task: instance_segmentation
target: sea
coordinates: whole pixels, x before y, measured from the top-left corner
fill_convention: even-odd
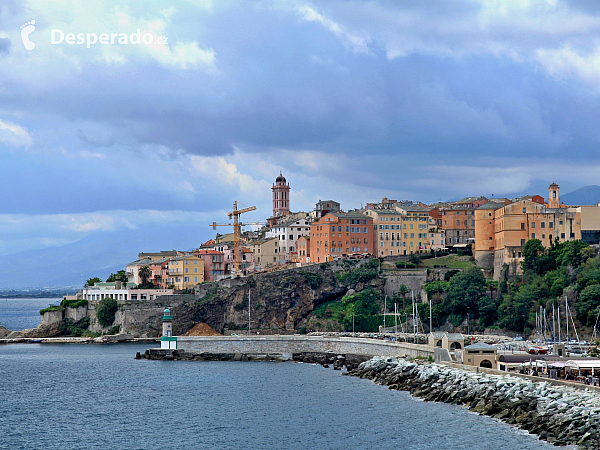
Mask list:
[[[287,362],[215,362],[134,360],[135,353],[147,349],[149,344],[31,344],[0,344],[0,449],[409,449],[413,450],[438,449],[490,450],[503,449],[549,449],[555,447],[504,423],[469,412],[465,407],[421,401],[404,392],[396,391],[316,365]],[[3,320],[7,317],[29,329],[32,318],[16,317],[15,309],[26,315],[40,306],[40,300],[17,299],[12,303],[0,303],[0,324],[10,328]],[[13,312],[1,311],[5,305]]]

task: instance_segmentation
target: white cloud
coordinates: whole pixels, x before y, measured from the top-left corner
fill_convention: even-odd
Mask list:
[[[11,146],[18,147],[29,147],[32,145],[33,141],[31,137],[26,129],[14,123],[8,121],[4,121],[0,120],[0,141]]]
[[[212,157],[208,157],[196,155],[189,155],[191,165],[195,173],[200,175],[205,179],[212,182],[221,183],[236,187],[243,193],[251,195],[255,195],[257,191],[265,191],[268,187],[268,183],[261,180],[255,180],[252,176],[240,172],[236,164],[227,161],[224,157],[218,156]]]
[[[560,77],[570,77],[574,76],[600,88],[600,45],[593,50],[585,53],[568,45],[558,49],[538,49],[536,52],[536,57],[539,62],[546,70],[550,75]]]
[[[197,41],[183,43],[178,43],[171,47],[166,45],[148,45],[154,58],[160,62],[163,66],[184,69],[195,67],[204,68],[208,70],[214,70],[216,67],[216,53],[212,48],[206,49],[200,48]]]
[[[350,47],[355,53],[369,53],[368,45],[368,41],[366,38],[358,36],[349,32],[341,25],[319,13],[309,6],[305,5],[298,8],[298,12],[302,17],[305,20],[309,22],[317,22],[326,28],[336,36],[344,45]]]

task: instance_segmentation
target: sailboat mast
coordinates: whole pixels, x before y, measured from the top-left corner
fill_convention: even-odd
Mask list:
[[[566,335],[567,343],[569,340],[569,327],[568,314],[569,310],[568,307],[568,303],[567,296],[565,296],[565,310],[566,328]]]
[[[386,323],[386,319],[387,301],[387,294],[384,299],[384,305],[383,322],[383,333],[385,334]]]
[[[561,339],[561,333],[560,314],[560,305],[557,305],[557,316],[558,334],[558,340],[560,343]]]
[[[250,290],[249,288],[248,297],[248,335],[250,335],[251,327],[251,301]]]

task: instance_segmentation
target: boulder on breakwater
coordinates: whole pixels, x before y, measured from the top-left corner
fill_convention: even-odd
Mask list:
[[[376,357],[343,374],[372,380],[376,383],[386,385],[391,389],[410,391],[414,395],[429,401],[436,401],[464,405],[473,411],[499,419],[535,434],[541,438],[556,445],[569,445],[576,444],[585,449],[600,449],[600,394],[593,392],[573,389],[567,386],[558,386],[543,382],[535,382],[505,375],[492,375],[469,372],[440,365],[409,361],[395,358]]]

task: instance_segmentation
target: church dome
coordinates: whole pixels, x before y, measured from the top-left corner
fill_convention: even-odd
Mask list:
[[[286,183],[286,179],[282,174],[280,171],[280,175],[276,178],[276,182],[281,182]]]

